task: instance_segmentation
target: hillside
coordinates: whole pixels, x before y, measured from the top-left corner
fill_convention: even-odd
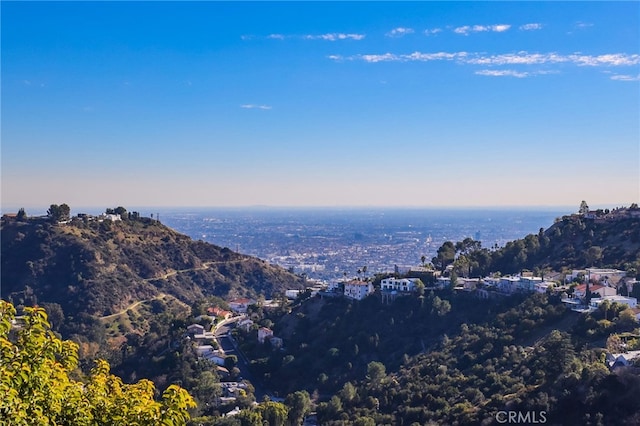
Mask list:
[[[485,276],[491,273],[514,274],[526,269],[541,274],[551,270],[561,272],[571,269],[582,269],[590,267],[619,269],[628,271],[631,275],[637,275],[640,270],[640,215],[604,217],[595,219],[575,214],[560,218],[546,230],[541,228],[537,234],[530,234],[521,239],[509,242],[503,248],[478,248],[478,242],[468,239],[457,243],[445,242],[438,252],[438,256],[433,258],[434,265],[443,270],[448,265],[453,264],[458,276]]]
[[[146,217],[112,222],[75,218],[66,224],[55,224],[43,219],[31,219],[23,221],[3,219],[1,229],[1,269],[2,297],[18,304],[58,303],[66,315],[100,317],[115,313],[138,301],[154,299],[167,294],[189,305],[205,296],[233,297],[242,295],[269,297],[288,288],[301,288],[302,282],[300,278],[279,267],[272,266],[257,258],[241,255],[230,250],[200,241],[196,241]]]

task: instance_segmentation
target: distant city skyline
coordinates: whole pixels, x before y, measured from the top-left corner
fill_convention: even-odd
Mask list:
[[[2,209],[41,209],[51,203],[66,203],[73,207],[138,206],[240,207],[247,206],[366,206],[461,207],[574,206],[584,199],[593,207],[615,207],[640,201],[640,2],[89,2],[1,2],[2,105],[1,188]]]

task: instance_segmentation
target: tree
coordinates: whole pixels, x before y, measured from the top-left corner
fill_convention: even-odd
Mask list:
[[[597,246],[591,246],[587,251],[585,255],[585,256],[588,266],[597,266],[602,258],[603,254],[603,251],[601,247]]]
[[[267,422],[269,426],[284,426],[287,419],[288,413],[288,408],[283,404],[278,402],[269,401],[259,404],[258,409],[263,419]]]
[[[50,205],[50,207],[47,211],[47,214],[53,222],[58,222],[65,221],[70,219],[70,208],[67,204],[63,204],[59,205],[55,204]]]
[[[237,365],[238,359],[236,355],[227,355],[224,360],[224,367],[230,370]]]
[[[449,264],[453,263],[455,257],[456,251],[454,243],[450,241],[446,241],[437,251],[437,256],[432,259],[433,265],[438,268],[443,272]]]
[[[308,392],[303,390],[304,391],[297,391],[287,396],[284,403],[289,407],[288,420],[289,425],[295,426],[303,424],[304,416],[311,410],[311,400]]]
[[[165,390],[160,401],[154,400],[155,386],[150,380],[142,380],[135,384],[123,384],[120,378],[110,374],[110,366],[105,360],[98,360],[86,383],[76,381],[69,376],[78,364],[78,345],[71,341],[61,341],[50,328],[44,308],[26,308],[22,326],[12,329],[12,323],[17,313],[12,304],[0,300],[0,390],[0,424],[5,424],[3,419],[11,419],[10,425],[25,426],[51,424],[99,426],[104,425],[185,425],[189,418],[188,408],[196,407],[192,397],[182,388],[172,384]]]
[[[27,215],[24,208],[20,208],[16,216],[16,220],[20,221],[24,221],[27,219]]]
[[[367,377],[370,381],[372,383],[376,384],[380,383],[386,374],[386,370],[385,365],[380,362],[372,361],[367,366]]]

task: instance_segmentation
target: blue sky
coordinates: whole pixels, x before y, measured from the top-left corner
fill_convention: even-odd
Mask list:
[[[141,2],[35,3],[2,1],[2,210],[67,202],[72,207],[111,206],[479,206],[578,205],[581,199],[602,206],[628,205],[640,200],[640,2],[411,2],[405,3]]]

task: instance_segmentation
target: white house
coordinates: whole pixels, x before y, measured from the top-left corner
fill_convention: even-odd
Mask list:
[[[373,285],[369,282],[365,282],[356,280],[351,281],[346,283],[345,284],[344,296],[357,300],[361,300],[363,299],[374,291]]]
[[[536,291],[536,285],[543,282],[541,277],[525,276],[520,276],[518,283],[518,290],[532,292]]]
[[[195,347],[196,353],[199,357],[204,357],[209,354],[213,353],[213,346],[211,345],[200,345]]]
[[[637,308],[637,299],[633,297],[627,297],[619,295],[615,295],[613,296],[606,296],[599,298],[595,299],[591,299],[591,307],[596,308],[600,305],[599,304],[607,300],[611,303],[625,304],[630,308]]]
[[[270,329],[266,327],[262,327],[258,329],[258,339],[259,343],[264,343],[267,338],[273,337],[273,331]]]
[[[301,290],[294,289],[290,289],[285,291],[285,295],[288,299],[292,299],[292,300],[296,299],[299,295],[301,291]]]
[[[229,307],[235,312],[242,313],[246,313],[247,311],[248,306],[257,303],[253,300],[248,298],[238,298],[229,302]]]
[[[202,358],[207,359],[207,360],[212,362],[219,366],[224,366],[226,356],[225,358],[224,354],[220,351],[212,351],[202,355]]]
[[[243,319],[237,323],[238,328],[239,328],[247,332],[250,330],[254,323],[251,319],[246,318],[244,319]]]
[[[381,281],[381,290],[385,291],[411,292],[416,290],[416,285],[417,279],[413,278],[404,278],[400,279],[392,278],[386,278]]]
[[[501,292],[509,294],[514,293],[518,288],[519,282],[520,280],[519,277],[504,276],[506,277],[501,277],[498,283],[498,288]]]
[[[490,287],[497,288],[500,281],[500,279],[499,278],[491,277],[485,277],[482,281],[484,286],[486,287]]]
[[[534,287],[535,288],[535,292],[542,293],[546,293],[549,288],[554,288],[555,284],[554,282],[544,281],[542,282],[536,283]]]

